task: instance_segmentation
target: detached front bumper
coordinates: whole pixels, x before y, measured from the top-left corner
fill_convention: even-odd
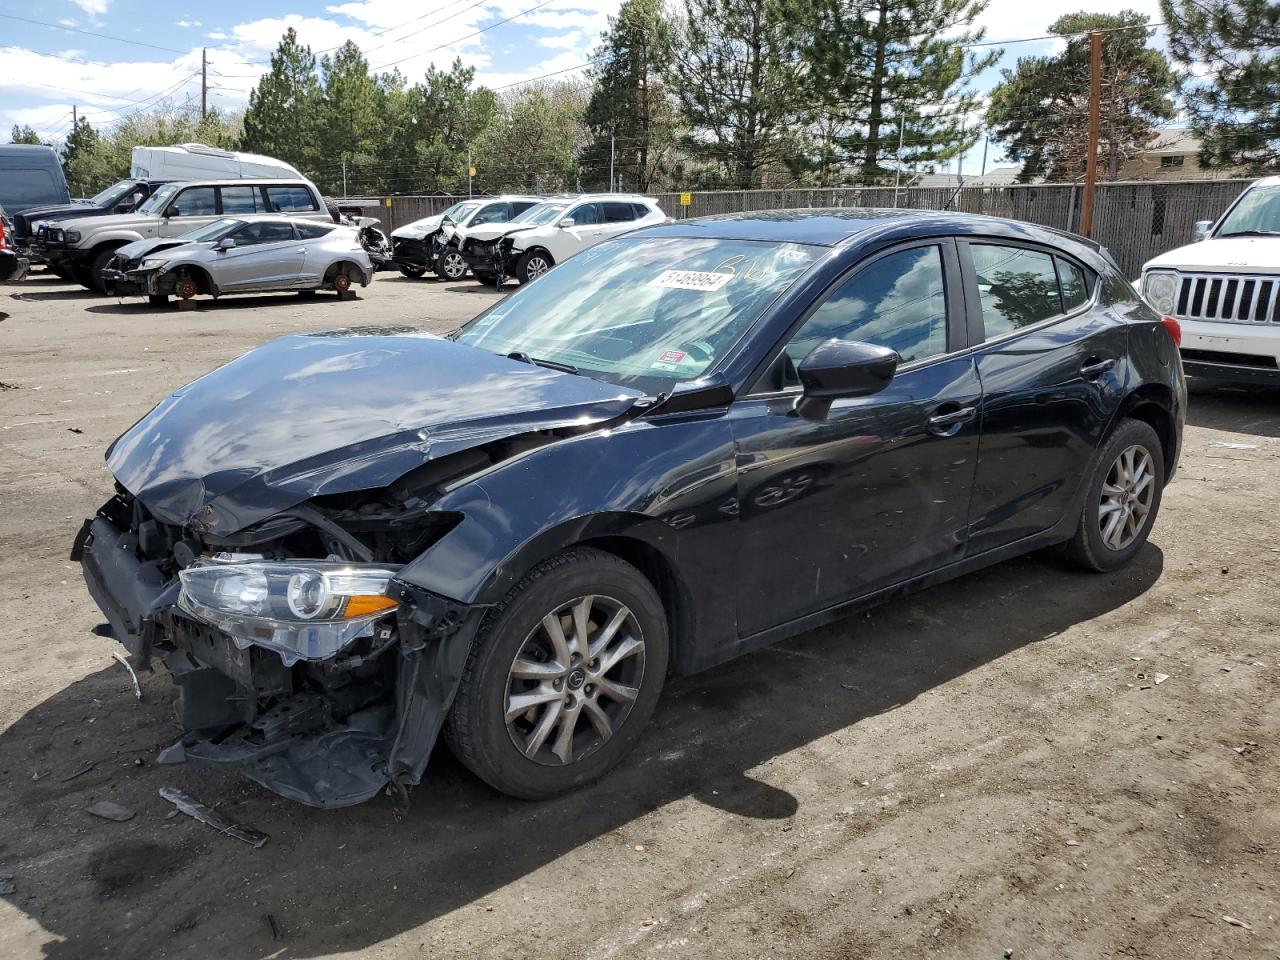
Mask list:
[[[398,790],[419,783],[455,693],[481,611],[403,584],[396,585],[397,613],[378,631],[378,652],[345,650],[330,660],[285,664],[277,653],[255,646],[239,647],[227,634],[186,614],[176,606],[181,584],[172,558],[144,559],[123,498],[115,498],[81,528],[70,557],[81,563],[87,588],[139,670],[160,659],[176,684],[182,751],[190,759],[237,765],[245,775],[274,792],[307,805],[331,809],[363,802],[388,787]],[[154,529],[142,533],[149,545],[158,537]]]
[[[152,270],[124,270],[108,266],[101,273],[105,291],[110,295],[119,297],[128,296],[146,296],[158,293],[157,283],[158,271]]]

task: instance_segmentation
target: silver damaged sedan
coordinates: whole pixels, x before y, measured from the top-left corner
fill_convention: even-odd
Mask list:
[[[244,219],[223,218],[179,237],[146,239],[122,246],[103,274],[107,293],[116,296],[147,296],[151,304],[165,304],[171,295],[187,301],[201,294],[217,298],[226,294],[329,290],[344,294],[356,283],[366,287],[373,276],[374,268],[354,229],[339,225],[286,217]]]

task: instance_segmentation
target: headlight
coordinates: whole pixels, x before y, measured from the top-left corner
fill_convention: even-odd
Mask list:
[[[163,267],[168,261],[164,258],[146,258],[141,263],[140,268],[144,270],[154,270]]]
[[[64,230],[56,228],[51,228],[48,233],[49,240],[60,241],[64,240]]]
[[[1176,275],[1170,272],[1152,272],[1147,274],[1144,279],[1144,296],[1148,303],[1153,309],[1162,314],[1173,314],[1177,288],[1177,280]]]
[[[76,230],[70,230],[65,233],[66,242],[71,243],[78,243],[81,239],[81,233]]]
[[[226,563],[206,560],[180,571],[182,587],[177,606],[187,613],[226,632],[240,649],[255,645],[277,651],[287,667],[300,660],[314,661],[329,659],[357,638],[372,634],[375,622],[393,612],[397,602],[386,595],[388,584],[399,568],[326,561],[254,561]]]

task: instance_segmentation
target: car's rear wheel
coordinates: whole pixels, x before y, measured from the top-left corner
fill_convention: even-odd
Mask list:
[[[412,266],[401,264],[397,266],[404,277],[415,279],[421,279],[427,271],[427,267]]]
[[[519,283],[524,284],[536,279],[549,271],[554,265],[550,255],[540,250],[532,250],[524,253],[517,262],[516,269],[516,276]]]
[[[467,265],[465,260],[457,249],[450,248],[445,250],[440,256],[437,263],[437,274],[443,279],[450,281],[456,281],[462,279],[466,272]]]
[[[466,766],[496,789],[518,798],[539,799],[557,795],[598,778],[620,761],[634,744],[651,715],[664,682],[668,656],[668,636],[662,604],[653,586],[637,569],[611,554],[591,548],[573,548],[538,565],[485,617],[471,651],[445,730],[450,747]]]
[[[1113,571],[1127,564],[1146,542],[1159,510],[1165,481],[1165,469],[1162,445],[1154,429],[1142,420],[1126,419],[1120,423],[1102,450],[1092,477],[1076,533],[1067,546],[1069,556],[1084,568],[1099,572]]]

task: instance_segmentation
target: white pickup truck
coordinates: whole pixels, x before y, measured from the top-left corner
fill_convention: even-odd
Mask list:
[[[1156,311],[1177,318],[1182,328],[1181,354],[1187,374],[1210,380],[1280,384],[1280,177],[1267,177],[1249,186],[1216,223],[1207,220],[1196,224],[1196,242],[1158,256],[1143,266],[1142,283],[1143,296]]]

